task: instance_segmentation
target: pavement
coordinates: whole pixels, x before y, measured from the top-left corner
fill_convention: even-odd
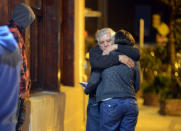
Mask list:
[[[170,116],[160,115],[159,112],[159,107],[144,106],[143,103],[143,101],[140,97],[138,100],[139,111],[138,122],[135,131],[181,131],[181,116]]]

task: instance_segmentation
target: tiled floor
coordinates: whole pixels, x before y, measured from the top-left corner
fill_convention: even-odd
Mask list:
[[[181,116],[165,116],[158,114],[159,108],[155,107],[145,106],[141,103],[143,103],[143,101],[142,99],[138,99],[139,107],[139,114],[138,121],[136,129],[136,131],[181,131]]]

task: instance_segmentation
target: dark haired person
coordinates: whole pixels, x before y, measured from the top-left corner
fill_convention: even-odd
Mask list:
[[[137,100],[136,99],[135,93],[139,90],[140,86],[140,74],[138,65],[136,61],[135,62],[134,67],[130,68],[124,64],[120,64],[104,69],[101,73],[101,81],[98,86],[96,92],[96,102],[100,102],[100,131],[134,131],[137,122],[138,112]],[[135,44],[135,40],[134,39],[130,33],[124,30],[120,30],[116,33],[115,38],[115,44],[122,45],[130,46],[131,47]],[[119,52],[115,51],[113,51],[109,53],[112,54],[119,54]]]

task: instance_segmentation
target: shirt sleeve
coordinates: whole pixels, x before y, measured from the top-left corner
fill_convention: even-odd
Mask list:
[[[116,64],[117,64],[121,63],[119,61],[119,56],[117,55],[111,55],[113,54],[106,55],[102,55],[102,50],[98,47],[100,46],[98,46],[91,48],[91,49],[89,53],[89,58],[90,64],[92,69],[98,69],[102,70],[106,68],[110,67]]]
[[[131,47],[133,46],[125,45],[119,45],[118,43],[118,47],[117,51],[120,52],[120,53],[125,55],[129,57],[135,61],[138,61],[140,58],[140,53],[138,49],[136,48]]]
[[[87,86],[84,91],[86,93],[84,94],[89,94],[94,92],[96,89],[100,81],[101,76],[101,72],[100,71],[96,71],[94,69],[91,73],[90,79]]]

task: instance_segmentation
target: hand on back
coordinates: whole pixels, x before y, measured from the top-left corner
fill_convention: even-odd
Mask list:
[[[125,55],[119,55],[119,61],[124,64],[128,66],[130,68],[134,67],[134,61],[132,59]]]

